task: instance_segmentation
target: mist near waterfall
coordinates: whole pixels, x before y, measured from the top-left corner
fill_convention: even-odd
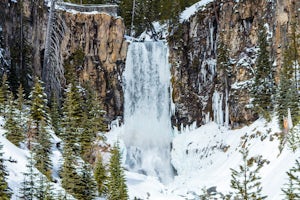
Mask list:
[[[170,162],[170,146],[172,134],[170,115],[170,66],[168,62],[168,47],[162,42],[136,42],[130,44],[127,55],[125,70],[123,74],[124,88],[124,132],[123,137],[127,150],[126,163],[131,170],[153,176],[159,177],[161,181],[166,183],[171,181],[173,176],[172,169]]]

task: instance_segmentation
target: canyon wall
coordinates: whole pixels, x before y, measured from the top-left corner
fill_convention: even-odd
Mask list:
[[[234,128],[240,126],[250,123],[259,117],[252,108],[250,92],[253,82],[254,72],[258,49],[257,43],[259,27],[265,27],[267,30],[270,46],[271,57],[274,69],[277,72],[275,76],[278,84],[279,72],[283,48],[287,44],[288,34],[291,30],[291,24],[295,23],[299,24],[299,16],[300,2],[296,1],[276,0],[242,0],[238,1],[232,0],[215,0],[208,4],[202,8],[188,20],[180,24],[169,38],[170,52],[170,57],[173,89],[172,98],[175,105],[175,110],[172,119],[174,125],[178,127],[189,125],[196,122],[197,126],[204,124],[209,120],[213,120],[220,124],[228,125]],[[220,43],[227,45],[230,65],[226,70],[222,69],[218,64],[217,53],[220,49]]]
[[[72,66],[76,72],[79,80],[82,83],[89,81],[99,93],[107,114],[108,121],[114,120],[118,116],[123,116],[123,106],[122,73],[124,69],[128,43],[124,39],[125,27],[122,18],[106,14],[101,12],[97,13],[80,12],[67,10],[60,6],[55,12],[53,23],[53,31],[55,35],[54,39],[56,44],[50,48],[55,48],[56,53],[54,58],[64,77],[64,68],[67,61],[76,51],[80,49],[84,55],[82,65],[78,66]],[[15,74],[16,78],[10,82],[22,83],[29,92],[33,84],[33,77],[37,76],[41,78],[43,69],[43,61],[45,46],[49,8],[43,0],[33,2],[29,0],[17,1],[5,0],[0,2],[0,9],[4,14],[0,21],[2,32],[4,38],[3,47],[5,50],[5,56],[11,65],[6,69],[1,69],[2,75],[5,70],[10,79]],[[68,81],[63,77],[56,77],[58,74],[53,74],[51,78],[55,78],[59,79],[61,88],[56,89],[63,91]],[[26,56],[19,52],[25,52],[24,47],[28,48]],[[25,57],[29,58],[25,63]]]

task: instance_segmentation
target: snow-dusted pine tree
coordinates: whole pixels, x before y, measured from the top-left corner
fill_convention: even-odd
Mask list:
[[[243,148],[240,152],[242,154],[243,160],[241,165],[240,165],[238,170],[233,169],[229,169],[231,170],[231,188],[234,189],[233,194],[233,195],[236,199],[240,199],[247,200],[257,199],[261,200],[266,198],[268,197],[261,194],[262,190],[259,173],[260,168],[261,169],[262,165],[258,165],[257,163],[256,167],[253,159],[248,159],[248,150]]]
[[[124,172],[124,170],[121,165],[121,156],[118,144],[113,147],[113,148],[111,152],[111,156],[109,168],[108,188],[108,195],[107,199],[110,200],[126,200],[129,198],[127,192],[127,187]]]
[[[17,146],[19,146],[22,141],[24,141],[25,137],[24,131],[20,125],[20,120],[18,117],[19,114],[15,108],[13,97],[12,93],[11,92],[7,101],[8,101],[7,111],[5,124],[4,127],[6,130],[5,134],[8,140],[9,140],[14,144]]]
[[[285,198],[285,199],[290,200],[299,200],[300,198],[300,161],[298,160],[296,160],[296,165],[290,169],[287,173],[288,177],[288,181],[289,181],[282,190],[284,192]]]
[[[107,191],[107,175],[106,170],[104,165],[103,160],[101,156],[98,156],[96,163],[96,165],[94,171],[94,176],[97,183],[98,192],[99,196],[103,196]]]
[[[268,120],[270,120],[270,114],[273,110],[273,100],[275,92],[274,69],[273,71],[272,64],[270,58],[269,46],[267,38],[267,34],[264,26],[260,26],[258,36],[258,48],[259,46],[258,56],[256,62],[256,66],[254,83],[252,91],[253,101],[254,107],[258,113]]]
[[[7,179],[8,173],[4,164],[3,154],[2,150],[3,146],[4,145],[0,144],[0,196],[1,200],[9,200],[11,196],[11,192],[9,187],[8,186]]]
[[[35,163],[32,152],[30,156],[28,159],[28,163],[26,166],[26,172],[23,173],[24,177],[24,179],[21,185],[20,191],[19,198],[24,199],[34,199],[34,198],[36,194],[37,186],[36,187],[37,175],[38,175],[35,171],[34,167]]]

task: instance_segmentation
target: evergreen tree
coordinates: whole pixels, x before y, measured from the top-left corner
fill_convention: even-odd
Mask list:
[[[112,150],[111,152],[111,156],[109,168],[108,188],[108,195],[107,199],[110,200],[126,200],[129,198],[127,192],[126,180],[125,179],[124,170],[121,165],[121,156],[120,152],[119,147],[118,145],[115,145]]]
[[[34,167],[35,163],[32,153],[28,159],[28,163],[26,166],[27,171],[23,173],[24,177],[24,179],[22,183],[21,182],[20,195],[19,197],[22,199],[29,200],[33,200],[36,194],[37,187],[36,186],[36,179],[38,174],[35,172]]]
[[[18,120],[16,111],[14,105],[13,99],[13,95],[11,94],[10,93],[8,100],[8,108],[7,119],[5,122],[4,128],[7,130],[5,134],[8,140],[9,140],[14,144],[17,146],[20,146],[20,142],[24,141],[25,137],[25,135],[21,126]]]
[[[42,175],[40,175],[38,180],[37,181],[37,185],[35,197],[40,200],[55,200],[54,197],[54,195],[52,191],[53,189],[51,185],[48,181],[47,178]]]
[[[300,98],[299,93],[299,81],[300,77],[299,66],[299,54],[298,50],[299,44],[299,35],[296,34],[297,27],[295,22],[294,24],[295,19],[292,19],[291,28],[291,33],[288,37],[289,41],[285,48],[283,55],[283,61],[281,69],[280,77],[280,81],[279,88],[277,94],[277,114],[279,118],[280,124],[282,127],[283,123],[283,118],[287,116],[288,109],[290,109],[293,122],[293,124],[297,124],[300,119],[300,111],[299,102]]]
[[[104,123],[103,116],[104,112],[101,105],[100,100],[98,97],[97,93],[92,87],[90,83],[88,82],[89,83],[85,83],[84,87],[85,91],[84,95],[85,99],[84,104],[85,111],[83,114],[83,119],[82,117],[83,125],[83,132],[82,132],[80,137],[81,151],[82,158],[86,161],[90,162],[93,160],[92,155],[93,142],[95,141],[97,132],[100,131],[106,131],[108,127]]]
[[[50,111],[51,121],[52,126],[55,133],[55,134],[59,136],[61,131],[60,114],[58,100],[55,94],[52,95]]]
[[[59,200],[68,200],[67,193],[64,191],[65,192],[61,191],[56,195],[56,199]]]
[[[51,148],[52,144],[50,140],[50,135],[47,131],[45,122],[43,121],[40,122],[38,130],[39,130],[37,138],[37,142],[34,146],[33,150],[34,154],[34,157],[36,161],[35,165],[38,170],[42,173],[49,179],[51,179],[51,174],[52,162],[50,157],[51,155]]]
[[[37,78],[36,77],[35,82],[32,92],[30,93],[31,105],[30,112],[30,116],[33,121],[37,126],[38,128],[38,124],[42,121],[43,121],[47,122],[48,118],[47,98],[46,93],[44,93],[43,83]]]
[[[259,48],[258,55],[256,62],[256,66],[254,83],[252,93],[254,106],[258,113],[268,120],[270,120],[270,113],[273,108],[273,97],[275,85],[274,80],[274,72],[272,68],[272,64],[270,60],[269,45],[267,39],[267,35],[266,31],[264,27],[260,26],[258,36],[258,44]]]
[[[25,97],[24,90],[21,84],[18,89],[17,100],[16,104],[17,112],[17,120],[18,124],[20,127],[24,135],[25,135],[26,131],[26,120],[24,120],[24,118],[27,112],[25,109],[24,105],[26,101],[25,102]]]
[[[290,47],[287,47],[287,48],[284,54],[284,58],[282,67],[280,75],[280,83],[278,89],[276,101],[277,101],[277,110],[276,108],[277,113],[280,123],[281,126],[283,126],[283,121],[284,117],[287,117],[288,111],[290,108],[293,124],[297,124],[299,120],[299,92],[298,94],[296,83],[294,79],[294,68],[293,70],[290,54]]]
[[[31,108],[30,106],[28,125],[27,129],[28,147],[31,151],[32,145],[33,147],[33,142],[36,142],[37,138],[38,138],[40,133],[44,131],[40,129],[42,128],[49,124],[48,110],[47,103],[47,97],[45,93],[44,94],[44,89],[42,85],[43,83],[37,78],[36,77],[35,82],[33,89],[30,94],[29,98],[31,99]],[[42,126],[41,123],[45,123]]]
[[[293,152],[296,152],[297,149],[300,148],[300,124],[298,124],[289,131],[286,136],[287,137],[287,141],[289,146]]]
[[[296,200],[300,199],[300,164],[299,160],[296,160],[296,165],[289,170],[289,172],[287,172],[289,182],[284,186],[286,187],[282,189],[283,193],[284,191],[285,199],[292,200]]]
[[[81,149],[80,147],[81,153],[81,157],[87,162],[91,162],[92,160],[91,155],[92,157],[93,149],[93,142],[95,141],[96,133],[94,130],[94,129],[91,122],[88,118],[86,112],[85,114],[84,112],[83,123],[84,121],[83,130],[80,135],[80,143]]]
[[[9,88],[7,80],[7,76],[5,73],[2,78],[2,81],[0,89],[0,112],[3,113],[5,112],[5,108],[8,94],[9,90]]]
[[[85,55],[82,49],[81,48],[77,48],[74,53],[72,53],[70,57],[66,60],[64,68],[65,68],[65,77],[67,85],[71,84],[76,85],[75,83],[78,82],[78,78],[76,73],[77,69],[79,69],[83,67]]]
[[[62,187],[70,194],[75,196],[76,195],[78,190],[78,186],[80,183],[80,177],[77,172],[76,169],[76,158],[73,154],[72,149],[66,148],[65,146],[63,156],[64,158],[64,162],[60,173],[62,180]]]
[[[93,200],[96,196],[96,184],[92,172],[91,174],[91,169],[89,165],[85,163],[84,163],[82,167],[80,176],[80,180],[77,186],[78,188],[76,191],[75,197],[80,200]]]
[[[24,101],[25,96],[23,87],[22,86],[21,84],[18,89],[17,100],[17,109],[21,112],[22,112],[24,104],[25,104],[25,99]]]
[[[8,172],[6,170],[6,166],[5,168],[4,162],[2,150],[3,147],[0,143],[0,199],[3,200],[9,200],[11,196],[11,191],[6,180],[7,180]]]
[[[83,121],[82,121],[84,113],[82,105],[82,99],[77,87],[73,84],[70,84],[67,89],[66,96],[63,106],[63,129],[62,136],[64,140],[66,148],[68,148],[72,150],[75,154],[75,155],[79,155],[79,150],[80,150],[78,142],[81,134],[83,130],[82,125]]]
[[[91,124],[93,131],[97,132],[100,131],[107,131],[107,126],[104,122],[104,117],[105,111],[104,111],[102,106],[101,101],[96,90],[91,84],[90,82],[86,82],[83,86],[85,90],[85,95],[84,93],[85,100],[84,105],[87,116],[87,118],[91,121],[92,125]]]
[[[107,191],[107,184],[106,184],[108,176],[107,178],[107,175],[106,170],[101,156],[98,156],[96,163],[95,170],[94,168],[94,173],[95,179],[97,183],[98,192],[99,196],[103,196]]]
[[[252,168],[254,164],[252,159],[248,159],[248,149],[244,149],[240,151],[243,157],[243,164],[239,166],[239,170],[231,169],[231,188],[235,190],[235,198],[240,199],[246,200],[255,199],[261,200],[266,198],[268,196],[263,196],[261,193],[262,189],[260,179],[261,179],[259,175],[258,175],[260,168],[261,170],[262,165],[257,165],[254,170]]]
[[[3,29],[0,29],[0,69],[7,69],[9,67],[9,63],[7,61],[5,53],[5,42],[3,33]]]

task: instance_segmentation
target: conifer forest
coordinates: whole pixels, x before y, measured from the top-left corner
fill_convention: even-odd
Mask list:
[[[93,0],[0,0],[0,200],[264,200],[300,200],[300,1],[295,0]]]

